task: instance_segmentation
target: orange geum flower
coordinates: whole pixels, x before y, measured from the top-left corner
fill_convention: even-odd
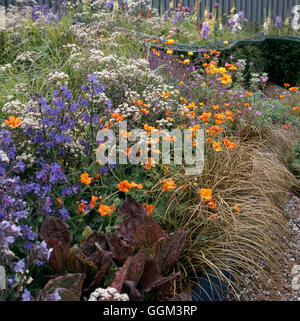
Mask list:
[[[216,118],[215,122],[217,123],[215,124],[222,124],[224,122],[225,118],[225,117],[224,113],[217,113],[219,114],[214,114],[215,119]]]
[[[216,135],[218,133],[223,131],[223,127],[221,127],[216,125],[211,127],[210,127],[208,131],[209,131],[209,135],[212,136]]]
[[[188,102],[184,97],[180,97],[180,99],[183,103],[187,104]]]
[[[230,141],[230,140],[226,138],[224,139],[224,143],[229,149],[233,149],[237,147],[237,144]]]
[[[85,209],[87,206],[85,203],[81,202],[78,206],[78,211],[84,214],[85,213]]]
[[[81,177],[81,182],[87,185],[91,184],[91,182],[93,178],[94,177],[89,177],[89,173],[83,173],[82,175],[81,173],[80,179]]]
[[[143,204],[143,205],[147,210],[150,215],[153,213],[154,207],[153,205]]]
[[[6,125],[12,128],[16,128],[20,126],[21,124],[21,120],[18,116],[17,118],[14,116],[9,116],[8,120],[6,120],[4,121]]]
[[[193,102],[192,102],[186,106],[187,108],[192,109],[196,109],[197,107],[197,105]]]
[[[61,198],[58,197],[55,202],[55,206],[56,205],[60,206],[62,203],[62,202]]]
[[[296,106],[292,108],[292,111],[296,111],[300,108],[297,106]]]
[[[162,93],[162,97],[165,98],[171,97],[170,96],[170,92],[168,89],[167,91]]]
[[[207,202],[211,201],[212,199],[212,190],[210,189],[202,188],[199,192],[201,197]]]
[[[121,191],[125,193],[128,193],[130,188],[136,188],[141,189],[144,187],[140,184],[137,184],[133,182],[129,183],[128,180],[125,180],[121,182],[118,184],[118,188],[120,192]]]
[[[164,192],[175,189],[176,187],[176,185],[173,179],[169,179],[171,180],[164,180],[162,181],[163,185],[163,187],[162,191]]]
[[[191,130],[193,134],[193,137],[197,136],[196,135],[196,131],[200,128],[200,124],[196,125],[194,123],[192,127],[189,127],[189,130]]]
[[[153,126],[150,126],[147,124],[144,125],[144,130],[148,132],[149,132],[155,129]]]
[[[215,219],[216,221],[217,216],[214,214],[210,214],[209,218],[214,221]]]
[[[121,182],[118,184],[118,188],[120,192],[121,191],[125,193],[128,193],[130,188],[131,188],[131,184],[127,181],[129,180],[125,180]]]
[[[101,216],[106,216],[106,215],[110,216],[111,214],[115,209],[115,208],[114,204],[110,205],[110,206],[102,204],[100,204],[98,209],[98,213],[99,212]]]
[[[143,188],[142,184],[136,184],[135,182],[131,182],[130,184],[130,188],[132,188],[143,189]]]
[[[211,209],[215,209],[216,208],[216,204],[212,201],[209,201],[208,204]]]
[[[213,147],[217,153],[218,152],[222,150],[222,149],[220,145],[220,142],[216,141],[218,142],[214,141],[213,143]]]
[[[203,112],[202,115],[199,115],[198,118],[202,120],[204,122],[205,122],[211,117],[211,113]]]
[[[241,211],[240,210],[237,205],[236,203],[234,206],[234,210],[237,212]]]
[[[285,95],[280,95],[279,98],[281,99],[285,98]]]
[[[147,109],[142,107],[141,110],[145,115],[146,113],[146,115],[150,113],[151,112]]]
[[[291,92],[296,91],[298,91],[299,87],[290,87],[288,90]]]
[[[112,118],[115,118],[117,122],[119,122],[123,120],[124,120],[124,116],[119,114],[120,113],[115,112],[111,114]]]
[[[284,83],[284,87],[290,87],[290,84],[286,83]]]
[[[96,205],[96,203],[98,199],[98,197],[92,195],[91,197],[90,208],[93,209]]]

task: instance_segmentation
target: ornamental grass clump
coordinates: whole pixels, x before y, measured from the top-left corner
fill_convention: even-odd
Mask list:
[[[243,300],[248,298],[241,297],[235,285],[237,281],[244,282],[246,273],[259,275],[261,285],[275,282],[266,271],[277,271],[282,251],[280,240],[287,236],[287,217],[281,205],[286,200],[286,193],[292,185],[299,186],[291,172],[289,158],[293,153],[293,148],[290,144],[290,137],[285,131],[271,130],[266,133],[260,133],[262,137],[247,138],[247,133],[245,140],[240,142],[235,150],[217,153],[213,152],[208,152],[203,173],[199,176],[193,177],[182,177],[178,174],[175,179],[184,181],[187,187],[184,193],[180,195],[171,192],[163,219],[164,225],[168,229],[183,229],[188,230],[187,243],[178,266],[196,285],[201,271],[206,275],[216,275],[235,291],[236,297]],[[212,209],[206,204],[213,197],[216,206]],[[262,269],[260,263],[265,265],[267,269]]]

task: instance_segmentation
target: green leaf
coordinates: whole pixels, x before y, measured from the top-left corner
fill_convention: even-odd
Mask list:
[[[81,241],[83,242],[84,241],[90,236],[93,232],[92,228],[90,226],[86,226],[82,233]]]

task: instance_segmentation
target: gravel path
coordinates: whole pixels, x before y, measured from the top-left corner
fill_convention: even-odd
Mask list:
[[[268,271],[262,262],[260,265],[270,277],[270,286],[265,286],[263,287],[258,275],[253,275],[245,274],[245,281],[247,285],[238,285],[239,300],[244,301],[300,301],[300,197],[289,195],[287,204],[285,209],[288,215],[289,219],[288,223],[289,237],[284,237],[282,241],[284,244],[284,256],[279,258],[278,259],[279,265],[277,271]],[[233,296],[232,292],[229,292],[228,301],[236,300]],[[276,286],[275,287],[271,285],[271,280],[276,281]]]

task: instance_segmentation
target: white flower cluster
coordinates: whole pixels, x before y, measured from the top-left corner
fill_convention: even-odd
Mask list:
[[[17,56],[15,62],[23,62],[34,63],[34,61],[32,57],[33,55],[33,53],[29,51],[26,51]]]
[[[26,94],[24,95],[28,94],[28,89],[29,91],[27,84],[25,83],[19,83],[15,85],[15,89],[13,90],[17,93],[15,94]]]
[[[0,71],[4,72],[7,71],[7,70],[12,68],[12,65],[10,64],[6,64],[2,66],[0,66]]]
[[[41,128],[41,124],[40,122],[41,116],[37,109],[34,108],[30,108],[30,110],[27,110],[26,105],[22,103],[18,100],[14,100],[7,103],[3,106],[2,111],[7,114],[10,115],[14,115],[21,118],[21,123],[20,127],[23,128],[29,127],[35,129],[39,129]],[[31,101],[29,103],[30,107],[32,107],[32,104],[36,106],[37,102]]]
[[[127,294],[122,294],[118,293],[116,289],[111,287],[109,287],[105,289],[103,288],[98,288],[93,292],[92,292],[88,301],[97,301],[100,299],[102,299],[102,301],[129,301],[129,298]]]
[[[151,11],[151,4],[149,0],[132,0],[128,2],[128,5],[129,11],[131,10],[136,12],[137,11],[141,10],[145,12]]]
[[[1,150],[0,151],[0,162],[9,163],[9,159],[7,155]]]
[[[68,83],[67,79],[69,79],[69,76],[63,72],[60,72],[56,71],[51,73],[46,76],[46,80],[47,84],[53,84],[57,86],[61,86],[62,84],[67,85]]]

